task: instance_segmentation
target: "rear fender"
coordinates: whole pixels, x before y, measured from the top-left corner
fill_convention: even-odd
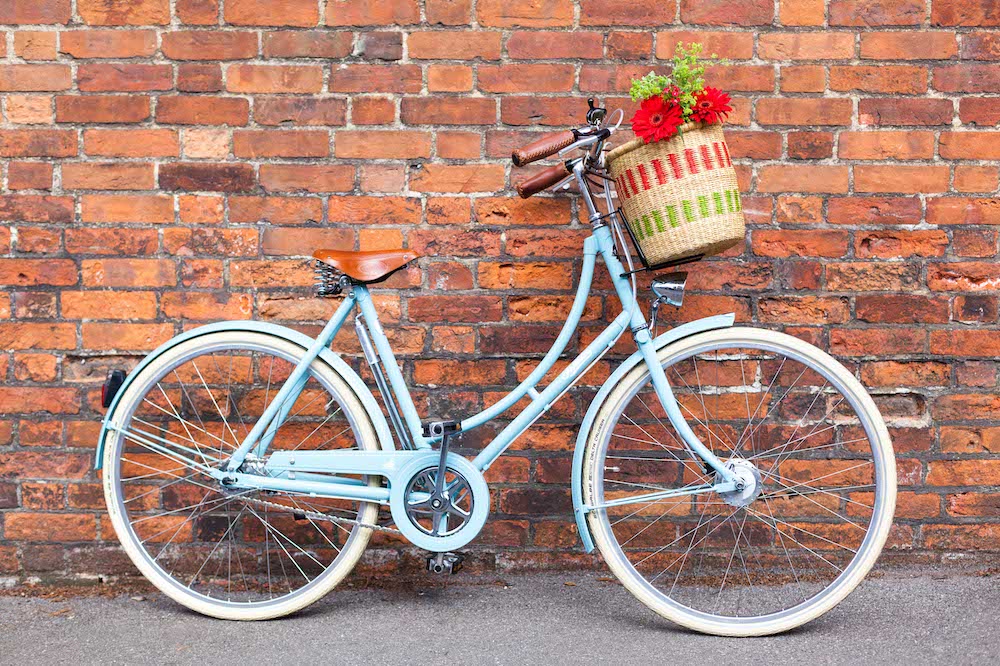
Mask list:
[[[627,374],[643,361],[641,353],[637,350],[607,379],[591,403],[580,427],[575,449],[572,470],[572,495],[575,517],[579,534],[586,552],[592,552],[595,546],[586,521],[586,513],[583,508],[583,469],[586,447],[590,432],[597,415],[611,391]],[[699,319],[676,327],[656,337],[653,341],[657,351],[679,340],[704,331],[732,327],[736,316],[731,313]]]
[[[99,438],[96,452],[95,469],[101,469],[103,462],[103,451],[109,431],[108,425],[111,416],[115,411],[119,401],[136,376],[152,362],[156,357],[179,344],[203,335],[224,331],[247,331],[276,336],[301,347],[306,350],[314,343],[313,339],[304,334],[284,326],[263,322],[247,320],[219,322],[196,328],[170,339],[147,356],[130,372],[124,383],[118,391],[106,412]],[[324,348],[320,353],[319,358],[328,364],[343,378],[358,397],[372,422],[382,449],[387,451],[394,450],[394,442],[386,420],[378,403],[369,389],[355,371],[338,355],[328,348]]]

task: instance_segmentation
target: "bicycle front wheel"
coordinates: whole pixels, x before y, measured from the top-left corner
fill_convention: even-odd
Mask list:
[[[366,547],[378,511],[374,503],[331,499],[298,493],[227,488],[206,471],[223,467],[306,351],[281,337],[249,331],[224,331],[202,335],[171,348],[153,360],[130,383],[110,418],[111,428],[104,455],[104,488],[110,518],[122,546],[138,569],[165,594],[197,612],[224,619],[253,620],[273,618],[298,610],[326,594],[352,569]],[[302,391],[283,408],[287,416],[271,437],[268,450],[332,451],[348,449],[378,450],[377,435],[358,397],[334,368],[318,358],[311,364]],[[247,473],[261,473],[267,453],[259,449],[244,466]],[[356,478],[358,483],[375,484],[377,479]]]
[[[693,491],[714,483],[714,472],[688,450],[666,416],[649,381],[648,369],[642,364],[624,377],[603,402],[585,454],[584,502],[597,508],[587,514],[595,543],[612,571],[639,600],[661,615],[688,628],[717,635],[748,636],[782,632],[812,620],[833,607],[855,588],[876,561],[891,527],[896,489],[894,456],[885,423],[864,387],[837,361],[824,352],[793,337],[763,329],[730,328],[698,334],[662,349],[659,356],[685,418],[700,438],[742,480],[743,490],[722,493]],[[662,496],[662,492],[681,490],[695,494]]]

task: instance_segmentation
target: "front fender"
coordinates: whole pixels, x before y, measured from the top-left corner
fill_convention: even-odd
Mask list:
[[[213,323],[190,330],[169,340],[145,357],[132,371],[116,394],[103,419],[96,452],[95,469],[101,469],[103,462],[103,452],[108,432],[109,419],[116,409],[118,402],[134,379],[154,358],[177,345],[200,336],[221,331],[231,331],[235,330],[256,332],[280,337],[307,350],[314,342],[313,338],[290,328],[270,323],[250,320],[238,320]],[[373,395],[358,374],[338,355],[328,348],[324,348],[318,357],[335,369],[355,393],[368,413],[383,450],[394,450],[393,439],[384,415]]]
[[[583,509],[582,492],[584,453],[591,428],[601,407],[614,387],[643,360],[641,353],[636,351],[618,367],[616,371],[607,379],[591,403],[581,424],[575,449],[572,470],[572,495],[575,517],[579,534],[586,552],[591,552],[595,549]],[[705,331],[730,327],[734,324],[735,315],[731,313],[703,318],[676,327],[656,337],[652,342],[658,350],[680,339]]]

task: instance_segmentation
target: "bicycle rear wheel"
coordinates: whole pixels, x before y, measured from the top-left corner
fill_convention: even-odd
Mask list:
[[[874,564],[888,535],[895,504],[895,464],[889,435],[877,408],[861,384],[837,361],[818,349],[790,336],[762,329],[732,328],[697,334],[660,351],[660,359],[686,419],[704,443],[745,481],[743,492],[707,492],[641,501],[642,496],[667,490],[687,490],[714,483],[714,472],[688,450],[662,410],[643,364],[624,377],[602,404],[585,456],[584,500],[590,507],[625,501],[587,513],[595,543],[611,569],[631,592],[654,611],[683,626],[706,633],[740,636],[772,634],[801,625],[829,610],[853,590]]]
[[[143,575],[174,600],[198,612],[223,619],[252,620],[273,618],[298,610],[326,594],[355,566],[369,539],[377,513],[376,504],[281,492],[226,488],[205,470],[221,468],[271,401],[305,351],[281,337],[248,331],[226,331],[202,335],[171,348],[148,364],[128,386],[110,418],[113,430],[108,437],[103,465],[105,497],[113,526],[127,554]],[[286,406],[288,416],[274,434],[269,450],[322,451],[344,449],[378,450],[378,440],[368,416],[354,392],[335,369],[318,359],[311,364],[302,392]],[[265,458],[249,457],[243,471],[257,474],[262,468]],[[358,477],[358,483],[377,483]]]

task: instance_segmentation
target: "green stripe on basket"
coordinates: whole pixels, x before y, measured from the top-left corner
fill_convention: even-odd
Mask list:
[[[712,194],[715,205],[715,214],[720,215],[725,213],[724,204],[723,206],[722,196],[720,192],[715,192]]]
[[[735,212],[735,207],[733,201],[733,194],[732,190],[726,190],[724,192],[729,213]]]
[[[643,215],[642,220],[645,225],[647,236],[651,236],[655,233],[650,220],[647,215]]]
[[[679,222],[678,217],[676,206],[672,205],[666,205],[666,211],[668,216],[670,227],[675,228],[679,226]]]
[[[657,232],[664,232],[666,229],[664,222],[661,215],[659,211],[654,210],[650,213],[655,222]]]
[[[700,213],[703,218],[707,218],[711,215],[709,207],[708,200],[707,196],[703,195],[699,195],[697,198],[698,207]]]
[[[691,200],[682,200],[681,203],[682,209],[684,213],[685,220],[690,223],[695,221],[695,219],[692,202]]]

